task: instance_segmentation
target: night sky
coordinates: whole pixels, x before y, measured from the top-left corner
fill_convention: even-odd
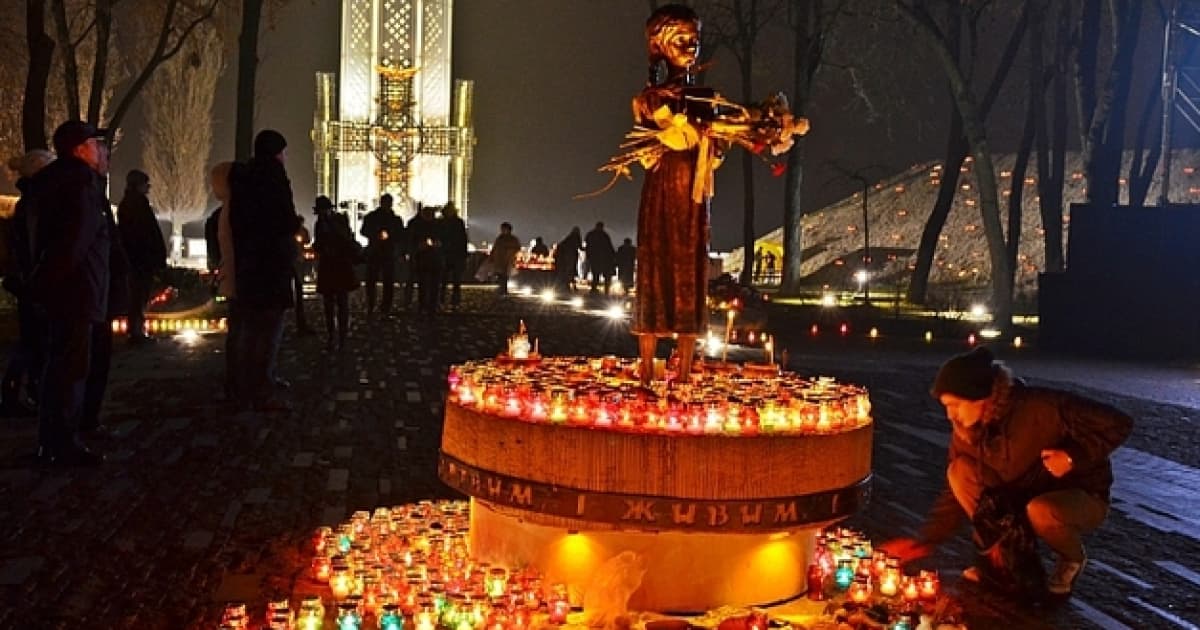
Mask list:
[[[501,221],[510,220],[524,242],[539,235],[556,242],[575,224],[587,229],[598,220],[606,221],[615,240],[634,235],[640,173],[599,197],[576,202],[572,196],[602,187],[608,179],[594,169],[612,155],[631,123],[630,100],[645,81],[643,25],[647,9],[644,0],[459,0],[455,3],[454,76],[475,80],[476,158],[471,190],[471,239],[492,239]],[[859,72],[858,81],[872,89],[870,106],[855,97],[849,72],[834,68],[826,70],[816,99],[808,113],[814,128],[805,141],[811,166],[806,178],[806,209],[820,207],[854,190],[853,183],[834,180],[833,161],[854,169],[873,166],[872,178],[880,178],[917,162],[940,157],[949,103],[939,68],[900,26],[887,37],[876,37],[866,51],[849,35],[839,38],[829,55],[837,63],[873,64],[874,72]],[[276,19],[260,45],[258,128],[275,127],[290,139],[288,165],[299,207],[309,208],[314,191],[309,135],[314,107],[315,71],[337,71],[340,2],[329,0],[292,0]],[[734,152],[718,172],[711,241],[715,249],[733,248],[741,242],[741,157]],[[791,43],[782,23],[767,32],[760,52],[754,99],[790,87]],[[760,234],[781,224],[783,180],[757,167],[758,227]],[[991,122],[994,151],[1009,150],[1020,122],[1019,81],[1001,101]],[[232,60],[221,85],[213,162],[227,158],[232,147],[234,71]],[[705,83],[740,101],[735,59],[730,52],[720,49]],[[114,155],[114,174],[120,178],[138,157],[134,150]]]

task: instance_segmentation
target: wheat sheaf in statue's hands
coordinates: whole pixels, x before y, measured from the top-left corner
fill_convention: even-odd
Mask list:
[[[716,114],[712,120],[693,122],[683,115],[670,112],[669,108],[663,108],[664,115],[655,114],[656,129],[639,125],[627,133],[618,153],[600,167],[598,171],[612,173],[612,179],[602,188],[594,192],[577,195],[576,200],[596,196],[608,191],[622,177],[632,180],[632,166],[639,163],[646,170],[653,169],[663,154],[671,150],[681,150],[674,147],[679,139],[690,140],[702,133],[727,146],[738,145],[759,156],[771,166],[772,175],[779,176],[784,172],[783,163],[774,163],[762,154],[769,148],[771,157],[786,154],[794,144],[794,137],[806,135],[811,128],[807,118],[797,117],[790,111],[786,95],[777,92],[759,105],[748,107],[737,104],[718,95],[709,97],[685,96],[690,101],[709,104]],[[719,158],[711,167],[719,166]],[[684,143],[692,146],[694,141]]]

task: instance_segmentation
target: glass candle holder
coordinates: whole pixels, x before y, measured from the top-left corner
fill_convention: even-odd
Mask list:
[[[379,618],[379,630],[403,630],[404,626],[404,618],[397,604],[391,603],[383,605]]]
[[[847,558],[839,560],[834,575],[834,580],[835,584],[839,590],[844,591],[849,588],[854,579],[854,570],[852,567],[852,560]]]
[[[869,580],[862,576],[858,576],[852,583],[847,590],[847,596],[848,600],[856,604],[863,605],[869,602],[872,592],[872,586]]]

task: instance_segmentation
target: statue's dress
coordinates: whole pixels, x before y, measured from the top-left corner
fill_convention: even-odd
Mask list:
[[[700,203],[693,200],[693,186],[697,168],[698,150],[694,147],[686,150],[668,150],[655,165],[647,170],[641,194],[638,219],[637,282],[637,304],[631,332],[666,336],[672,333],[701,334],[706,330],[708,317],[706,304],[709,231],[709,206],[707,194]],[[683,109],[682,100],[664,97],[661,89],[649,88],[634,101],[635,116],[641,126],[655,127],[648,115],[665,103],[677,112]]]

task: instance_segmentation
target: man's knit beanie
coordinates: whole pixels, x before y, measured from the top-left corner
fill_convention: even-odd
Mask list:
[[[282,134],[277,131],[270,129],[266,129],[259,132],[256,136],[254,142],[254,156],[257,158],[265,158],[274,157],[281,153],[287,145],[286,140]]]
[[[991,394],[995,373],[994,355],[985,347],[981,346],[970,352],[952,357],[941,366],[930,390],[933,397],[937,398],[944,394],[950,394],[963,399],[975,401],[985,399]]]

